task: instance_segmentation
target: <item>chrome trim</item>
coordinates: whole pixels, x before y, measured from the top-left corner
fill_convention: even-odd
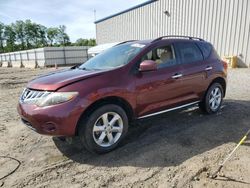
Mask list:
[[[208,71],[214,69],[210,66],[209,66],[204,70]]]
[[[20,103],[28,103],[33,101],[37,101],[37,100],[47,96],[50,94],[51,94],[51,92],[45,91],[32,90],[32,89],[25,88],[22,94],[21,93],[20,101],[19,99]]]
[[[175,74],[177,75],[173,75],[172,78],[174,79],[179,78],[183,76],[182,74]]]
[[[161,111],[150,114],[136,118],[139,119],[140,119],[153,116],[156,115],[164,113],[175,110],[183,108],[189,106],[199,103],[201,101],[198,101],[194,102],[183,105],[176,107]]]

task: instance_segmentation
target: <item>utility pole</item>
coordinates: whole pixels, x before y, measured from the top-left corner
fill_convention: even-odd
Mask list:
[[[94,23],[96,20],[96,10],[94,8]]]

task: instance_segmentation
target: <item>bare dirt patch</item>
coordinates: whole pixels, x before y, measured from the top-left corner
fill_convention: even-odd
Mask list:
[[[119,187],[246,187],[250,187],[250,140],[241,146],[234,156],[222,170],[224,177],[220,177],[215,180],[207,178],[208,174],[214,171],[219,163],[232,149],[241,138],[250,126],[250,69],[238,69],[229,71],[229,77],[227,94],[221,111],[214,115],[205,115],[196,107],[161,115],[136,122],[130,129],[128,136],[119,149],[104,155],[94,155],[81,148],[78,143],[69,144],[58,139],[40,135],[26,128],[20,121],[16,109],[19,96],[29,79],[52,70],[54,69],[32,69],[0,68],[0,155],[7,155],[16,158],[21,161],[21,166],[14,174],[0,181],[0,187]],[[15,161],[0,159],[0,178],[11,171],[16,165]]]

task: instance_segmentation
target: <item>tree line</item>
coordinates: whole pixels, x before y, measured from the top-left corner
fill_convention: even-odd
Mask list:
[[[85,39],[79,38],[75,43],[71,43],[68,35],[66,32],[66,26],[62,25],[58,27],[46,27],[40,24],[38,24],[29,20],[21,21],[23,20],[19,20],[14,23],[7,25],[0,22],[0,53],[17,51],[20,50],[27,50],[29,49],[50,46],[92,46],[96,45],[95,39]]]

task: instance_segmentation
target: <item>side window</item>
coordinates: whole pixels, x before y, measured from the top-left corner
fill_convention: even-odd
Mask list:
[[[182,63],[190,63],[194,62],[201,61],[203,60],[203,56],[200,49],[193,43],[187,42],[185,43],[176,43],[176,47],[178,50],[179,54],[179,58],[180,58]]]
[[[156,62],[157,64],[158,69],[161,68],[168,67],[172,66],[176,64],[176,61],[174,51],[172,45],[168,45],[168,46],[159,47],[152,50],[142,57],[141,61],[148,60],[152,60]]]
[[[212,47],[210,44],[202,42],[199,42],[198,45],[200,48],[202,52],[205,59],[209,57],[211,53]]]
[[[152,60],[153,59],[152,55],[152,51],[149,52],[145,55],[142,57],[141,62],[145,60]]]

